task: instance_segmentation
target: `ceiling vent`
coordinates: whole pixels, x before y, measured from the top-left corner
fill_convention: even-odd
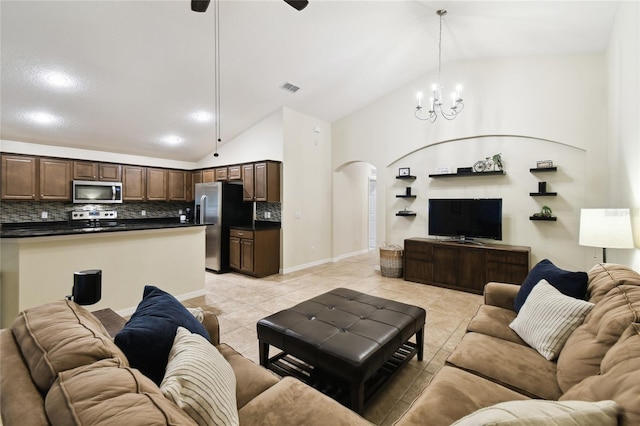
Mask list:
[[[283,89],[291,92],[294,93],[300,89],[301,88],[297,86],[287,82],[286,82],[280,87]]]

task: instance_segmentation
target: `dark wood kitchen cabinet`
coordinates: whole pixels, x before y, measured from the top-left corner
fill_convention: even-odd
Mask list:
[[[123,201],[144,201],[146,194],[146,168],[141,166],[123,166],[122,172],[123,194]]]
[[[188,177],[189,173],[181,170],[168,170],[168,200],[173,201],[185,201],[188,199],[187,188],[191,185],[188,185]]]
[[[62,201],[71,200],[72,163],[68,160],[63,160],[55,158],[39,158],[39,184],[40,200],[58,200]]]
[[[228,167],[224,166],[226,167],[219,167],[215,169],[215,181],[227,181],[228,179]]]
[[[37,199],[38,190],[37,169],[38,159],[35,157],[3,154],[1,158],[1,176],[2,180],[1,189],[1,198],[5,200],[33,200]]]
[[[404,262],[405,280],[455,289],[474,293],[482,294],[486,283],[493,281],[519,284],[523,282],[529,271],[529,247],[492,244],[464,244],[456,242],[446,242],[423,238],[411,238],[404,241]]]
[[[231,269],[239,272],[257,277],[262,277],[279,273],[280,259],[280,228],[250,230],[230,228],[229,261]]]
[[[118,164],[103,163],[84,161],[73,161],[73,180],[106,181],[121,182],[121,170],[122,166]]]
[[[61,159],[15,155],[6,155],[2,156],[2,199],[9,200],[48,200],[65,201],[71,200],[72,165],[70,161]]]
[[[274,202],[280,202],[280,181],[281,177],[280,166],[281,163],[273,161],[268,161],[250,164],[246,164],[242,166],[243,174],[243,201]]]
[[[168,199],[168,179],[169,171],[165,169],[147,168],[146,173],[146,200],[151,201],[164,201]]]

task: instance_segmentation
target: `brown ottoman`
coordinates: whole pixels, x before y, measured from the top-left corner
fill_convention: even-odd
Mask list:
[[[422,308],[342,288],[338,288],[262,319],[256,324],[260,348],[260,364],[281,375],[293,375],[313,385],[331,396],[331,392],[340,388],[340,383],[345,383],[348,388],[348,405],[355,411],[361,413],[366,402],[403,366],[417,353],[419,361],[423,358],[424,328],[426,313]],[[269,359],[269,345],[283,350],[277,355]],[[415,343],[408,341],[414,334],[417,338]]]

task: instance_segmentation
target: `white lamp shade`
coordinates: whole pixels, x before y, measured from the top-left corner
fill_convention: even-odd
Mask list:
[[[632,233],[630,213],[630,209],[581,209],[580,222],[579,245],[606,248],[634,248]]]

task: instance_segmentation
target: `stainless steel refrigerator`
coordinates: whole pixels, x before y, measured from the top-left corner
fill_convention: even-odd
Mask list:
[[[196,224],[206,224],[206,251],[205,268],[221,273],[229,271],[229,228],[235,226],[251,226],[253,219],[253,202],[243,202],[243,188],[241,184],[222,182],[214,182],[210,183],[199,183],[195,185],[195,197],[194,216]]]

